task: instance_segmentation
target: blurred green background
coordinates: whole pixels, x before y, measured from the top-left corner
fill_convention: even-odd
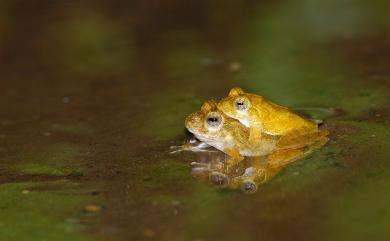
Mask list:
[[[390,240],[390,152],[388,146],[390,139],[390,2],[385,0],[306,0],[260,1],[247,0],[203,1],[154,0],[146,1],[105,1],[1,0],[0,9],[0,240],[159,240],[170,241],[333,240]],[[313,155],[288,167],[253,195],[245,195],[238,191],[220,190],[191,178],[189,163],[197,159],[193,154],[168,155],[169,146],[179,144],[186,139],[183,123],[184,116],[198,109],[204,99],[223,97],[230,88],[237,85],[291,108],[317,108],[334,109],[337,113],[325,119],[325,125],[331,132],[331,142]]]

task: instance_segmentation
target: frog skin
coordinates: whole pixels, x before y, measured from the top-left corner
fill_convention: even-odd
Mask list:
[[[205,101],[200,110],[187,116],[185,123],[186,128],[199,140],[227,154],[230,158],[227,163],[234,164],[244,159],[244,156],[264,156],[275,150],[277,143],[277,138],[270,135],[263,135],[261,139],[255,143],[249,143],[249,129],[237,120],[227,116],[217,108],[217,102],[213,100]]]
[[[285,107],[273,103],[262,96],[257,95],[244,92],[241,88],[237,87],[231,89],[227,97],[223,98],[218,104],[218,108],[228,116],[238,120],[250,129],[250,141],[254,144],[257,140],[263,134],[285,136],[289,135],[295,137],[317,132],[318,130],[318,125],[313,121],[304,118],[295,113],[291,110]]]

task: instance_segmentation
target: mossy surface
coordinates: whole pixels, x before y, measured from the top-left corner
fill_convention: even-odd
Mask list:
[[[97,240],[86,234],[82,233],[88,229],[88,223],[85,218],[86,213],[83,211],[84,205],[88,204],[92,200],[87,194],[91,191],[80,185],[65,181],[60,181],[52,183],[20,183],[4,184],[0,185],[1,214],[0,227],[0,239],[13,241],[34,240],[75,240],[80,241]]]
[[[57,144],[47,146],[40,151],[36,150],[30,153],[26,153],[23,157],[23,161],[13,166],[14,170],[24,174],[37,175],[63,176],[72,175],[82,175],[83,171],[81,167],[82,163],[76,159],[81,160],[82,156],[82,152],[80,148],[76,145],[71,144],[67,143]]]
[[[390,151],[387,147],[390,140],[390,122],[348,122],[359,130],[357,134],[350,137],[349,138],[355,150],[354,159],[351,160],[351,165],[359,165],[365,168],[354,172],[348,179],[349,188],[334,198],[329,207],[329,218],[327,221],[328,238],[332,240],[364,240],[371,238],[378,240],[388,240],[390,236],[387,226],[390,221],[389,208],[390,194],[388,191],[390,186],[389,169],[390,165],[389,161],[390,155]],[[374,224],[369,226],[367,222]]]

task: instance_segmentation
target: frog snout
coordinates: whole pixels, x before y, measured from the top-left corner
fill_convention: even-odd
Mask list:
[[[195,124],[198,118],[196,117],[195,113],[191,113],[193,114],[188,115],[185,120],[185,127],[190,130],[191,129],[195,128],[194,127],[194,122]]]

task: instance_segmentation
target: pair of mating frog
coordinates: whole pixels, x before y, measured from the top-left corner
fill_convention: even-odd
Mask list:
[[[229,95],[218,102],[214,100],[209,100],[204,102],[200,110],[187,116],[185,123],[186,128],[201,142],[193,151],[202,150],[207,147],[211,146],[227,154],[228,158],[225,163],[227,167],[231,167],[239,163],[246,157],[265,157],[268,166],[280,167],[298,159],[327,143],[329,131],[323,129],[319,129],[317,122],[303,117],[295,113],[287,108],[276,104],[259,95],[244,92],[241,88],[236,87],[230,90]]]

